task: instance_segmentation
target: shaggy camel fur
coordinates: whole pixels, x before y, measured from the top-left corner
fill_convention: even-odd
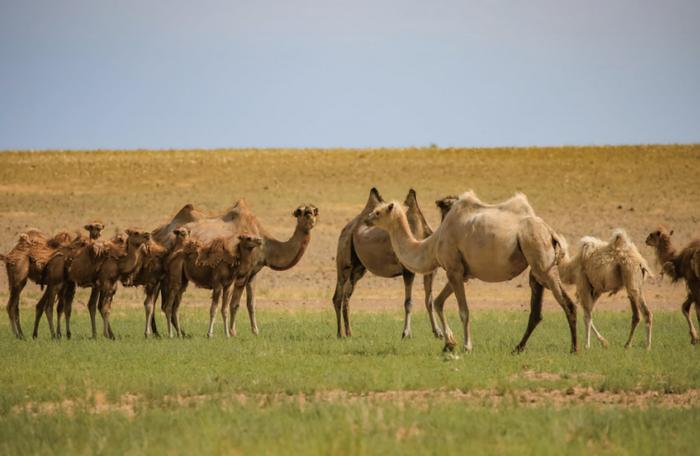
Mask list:
[[[343,228],[339,237],[336,258],[337,280],[333,300],[337,323],[337,334],[339,338],[352,335],[349,317],[349,302],[357,283],[368,271],[380,277],[390,278],[401,276],[403,280],[405,293],[404,306],[405,315],[402,338],[411,337],[412,288],[415,275],[412,271],[402,265],[394,252],[388,234],[384,231],[364,224],[365,218],[376,206],[384,201],[376,188],[372,188],[364,209]],[[423,239],[433,233],[423,215],[418,204],[415,191],[410,189],[404,203],[410,229],[415,239]],[[432,286],[434,276],[431,272],[424,275],[425,304],[433,333],[436,337],[443,337],[436,323],[433,311]],[[344,333],[342,324],[344,319]]]
[[[92,289],[88,305],[91,322],[92,337],[96,338],[96,327],[95,314],[98,307],[103,321],[103,335],[111,339],[115,338],[109,320],[112,301],[119,280],[132,274],[141,267],[146,250],[146,244],[151,236],[149,232],[135,229],[128,229],[124,235],[119,235],[109,241],[101,243],[97,242],[86,244],[77,249],[71,260],[62,266],[66,269],[65,278],[71,284],[65,288],[69,291],[63,293],[64,300],[63,307],[68,319],[74,293],[75,286],[88,287]],[[51,305],[53,301],[47,300],[47,305]]]
[[[251,323],[251,328],[254,335],[259,332],[255,316],[255,279],[258,272],[265,267],[278,271],[290,269],[300,261],[304,254],[311,238],[310,232],[315,225],[318,215],[318,209],[312,205],[303,205],[297,208],[292,214],[298,220],[293,236],[286,241],[279,241],[267,232],[249,208],[244,200],[239,200],[234,206],[221,216],[208,218],[184,225],[190,232],[191,238],[202,245],[206,245],[218,238],[228,238],[244,233],[263,238],[262,255],[256,255],[257,260],[245,282],[246,302]],[[228,312],[228,306],[225,311]]]
[[[416,240],[410,230],[403,207],[397,202],[381,203],[366,218],[367,223],[389,231],[392,246],[402,264],[416,273],[432,272],[439,266],[445,268],[451,288],[456,294],[464,330],[464,347],[468,353],[472,348],[469,313],[464,286],[466,279],[475,278],[490,282],[500,282],[512,279],[530,266],[531,306],[528,326],[520,342],[513,351],[519,352],[523,350],[530,335],[541,320],[542,295],[545,286],[551,290],[567,317],[571,336],[571,352],[577,352],[576,317],[576,307],[563,288],[556,263],[562,258],[562,242],[557,234],[541,219],[535,215],[525,196],[520,194],[500,204],[492,205],[481,202],[472,191],[461,195],[438,228],[432,235],[421,241]],[[436,309],[442,325],[445,338],[445,350],[453,350],[456,344],[443,312],[444,300]]]
[[[37,305],[33,334],[33,338],[38,337],[38,327],[42,314],[46,313],[50,331],[52,338],[61,336],[61,318],[65,313],[66,321],[66,337],[71,338],[70,321],[72,310],[72,302],[75,291],[75,284],[67,279],[67,269],[73,259],[81,248],[88,248],[98,252],[103,248],[95,243],[100,238],[104,225],[99,222],[93,222],[82,227],[89,233],[87,240],[81,233],[77,233],[74,239],[63,244],[53,252],[42,272],[42,284],[47,287]],[[57,312],[57,322],[56,331],[54,334],[53,320],[52,316],[54,302],[58,296],[59,301]]]
[[[566,255],[559,264],[559,270],[562,281],[569,284],[575,284],[578,298],[584,311],[585,331],[585,347],[590,349],[590,338],[591,328],[603,346],[607,347],[608,343],[595,327],[592,320],[592,312],[598,298],[604,293],[614,294],[625,287],[632,310],[631,329],[624,348],[629,348],[636,328],[640,320],[640,309],[645,321],[646,329],[646,348],[651,349],[652,329],[652,313],[647,307],[643,291],[643,283],[646,275],[652,275],[645,260],[623,230],[618,229],[614,231],[611,239],[607,243],[595,237],[585,237],[581,239],[579,252],[572,258]]]
[[[682,312],[688,324],[692,344],[700,344],[700,339],[690,316],[690,308],[694,302],[697,319],[700,325],[700,239],[694,239],[684,248],[678,252],[673,245],[671,238],[674,231],[660,225],[657,230],[650,233],[645,241],[647,245],[654,247],[657,259],[662,266],[663,273],[667,274],[674,283],[684,278],[688,293],[686,299],[682,305]]]
[[[21,234],[15,247],[6,255],[0,255],[0,261],[5,262],[9,288],[9,295],[7,310],[13,334],[20,339],[25,338],[20,323],[20,297],[28,279],[43,286],[44,280],[44,268],[55,251],[65,244],[70,242],[72,238],[68,232],[60,232],[51,238],[47,238],[40,230],[31,229]]]

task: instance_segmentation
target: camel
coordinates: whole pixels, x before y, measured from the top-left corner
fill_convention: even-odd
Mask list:
[[[301,260],[311,239],[311,231],[315,225],[319,213],[317,208],[310,204],[300,206],[291,213],[297,220],[296,228],[292,236],[286,241],[281,241],[276,239],[268,233],[248,206],[244,199],[240,199],[235,205],[222,215],[204,219],[183,225],[188,229],[191,238],[202,246],[206,245],[219,238],[229,238],[243,233],[263,238],[263,243],[260,255],[256,255],[257,260],[245,282],[246,302],[251,323],[251,331],[257,335],[259,331],[255,315],[255,280],[257,273],[265,267],[278,271],[282,271],[292,268]],[[228,312],[229,307],[223,306],[222,311]]]
[[[96,310],[99,309],[103,322],[103,332],[104,336],[111,339],[115,338],[109,320],[111,309],[112,300],[116,290],[117,284],[122,277],[130,275],[141,266],[146,249],[145,243],[150,239],[150,232],[137,229],[127,229],[125,234],[121,234],[104,243],[94,242],[81,245],[70,258],[68,262],[66,256],[57,256],[57,271],[65,270],[65,281],[69,282],[64,288],[62,308],[66,314],[67,326],[67,332],[69,327],[69,317],[76,286],[92,288],[88,304],[91,322],[92,337],[96,338]],[[52,300],[47,298],[46,303],[49,307],[47,315],[51,313]]]
[[[349,319],[349,302],[357,283],[368,270],[378,277],[391,278],[401,276],[403,280],[405,293],[404,306],[405,315],[402,338],[411,337],[412,288],[415,275],[411,270],[402,265],[393,250],[388,234],[383,230],[365,225],[364,219],[376,206],[384,201],[376,188],[372,188],[364,209],[343,228],[339,237],[336,258],[337,280],[333,300],[337,324],[337,337],[352,336],[352,331]],[[415,190],[410,189],[404,203],[410,229],[415,239],[423,239],[433,233],[423,215],[418,204]],[[437,337],[443,337],[434,318],[432,292],[433,275],[431,271],[424,276],[425,304],[433,334]]]
[[[500,204],[488,204],[481,202],[473,192],[469,191],[460,196],[435,232],[420,242],[411,233],[405,210],[398,202],[381,203],[367,215],[366,223],[383,229],[389,233],[392,246],[402,264],[415,273],[430,273],[439,266],[446,270],[450,286],[456,295],[464,331],[464,348],[468,354],[472,349],[469,313],[464,286],[465,281],[474,278],[489,282],[502,282],[512,279],[530,267],[531,306],[527,329],[513,352],[523,351],[529,337],[542,318],[542,298],[544,287],[549,288],[566,314],[571,336],[571,352],[577,352],[576,315],[576,306],[564,289],[560,279],[557,265],[563,255],[562,249],[566,247],[556,232],[537,216],[524,195],[519,193]],[[444,334],[446,351],[452,351],[456,343],[444,316],[443,301],[436,308]]]
[[[679,251],[673,246],[671,238],[674,231],[660,225],[656,230],[650,233],[646,240],[646,244],[654,248],[658,262],[662,265],[662,271],[670,277],[673,282],[677,282],[684,278],[687,289],[687,296],[681,308],[688,325],[692,344],[700,344],[700,339],[689,314],[691,306],[695,303],[695,312],[700,325],[700,239],[694,239],[685,247]]]
[[[43,285],[43,270],[51,255],[60,247],[71,241],[71,235],[64,231],[58,233],[51,238],[47,238],[42,232],[36,229],[31,229],[20,235],[17,244],[7,255],[0,255],[0,261],[5,262],[9,288],[9,295],[7,310],[13,334],[19,339],[23,339],[24,335],[20,323],[20,297],[28,279],[39,285]]]
[[[598,331],[592,321],[592,312],[598,298],[604,293],[616,294],[622,287],[626,289],[632,312],[632,320],[629,336],[625,344],[625,349],[630,346],[636,328],[640,320],[640,309],[645,320],[646,330],[646,348],[651,349],[652,327],[652,313],[647,307],[643,291],[644,276],[652,275],[646,261],[624,231],[620,229],[614,231],[611,239],[607,243],[595,237],[582,237],[579,252],[571,259],[567,253],[559,264],[559,271],[562,282],[576,285],[576,292],[584,312],[585,330],[585,348],[589,349],[591,328],[604,348],[608,346],[608,342]]]
[[[75,285],[71,282],[66,280],[67,268],[79,249],[89,245],[93,248],[98,248],[93,245],[99,238],[104,227],[101,222],[93,222],[82,227],[90,234],[86,240],[79,231],[74,238],[67,241],[54,250],[47,260],[42,272],[42,287],[47,286],[44,292],[37,304],[33,334],[33,338],[38,337],[38,327],[42,314],[46,311],[50,332],[52,338],[61,337],[61,317],[64,313],[66,317],[66,337],[71,338],[70,321]],[[58,296],[59,302],[57,313],[57,326],[55,332],[53,324],[53,304]]]

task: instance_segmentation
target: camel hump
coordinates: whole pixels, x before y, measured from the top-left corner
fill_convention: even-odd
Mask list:
[[[410,208],[415,207],[417,207],[418,203],[417,200],[417,195],[415,189],[411,188],[410,188],[405,199],[404,204],[405,205]]]
[[[631,243],[629,239],[625,230],[619,228],[614,230],[611,238],[609,243],[616,249],[622,249],[626,247]]]

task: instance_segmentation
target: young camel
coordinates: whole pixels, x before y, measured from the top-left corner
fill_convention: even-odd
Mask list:
[[[302,258],[311,239],[311,231],[315,224],[319,213],[317,208],[311,204],[299,206],[292,215],[297,218],[297,225],[292,237],[285,241],[281,241],[269,234],[249,208],[244,200],[239,200],[234,206],[221,216],[204,219],[184,225],[190,232],[190,237],[201,245],[205,245],[218,238],[222,237],[226,238],[245,233],[263,238],[262,255],[256,255],[257,260],[245,282],[246,302],[250,319],[252,332],[257,335],[259,331],[255,315],[255,280],[258,272],[266,267],[276,271],[283,271],[294,267]],[[225,307],[221,310],[228,312],[229,307]]]
[[[660,225],[656,230],[649,234],[645,243],[655,249],[657,259],[662,266],[663,273],[667,274],[674,283],[684,278],[688,294],[682,305],[682,312],[688,324],[692,345],[700,344],[700,339],[690,316],[690,309],[694,302],[697,319],[700,325],[700,239],[694,239],[684,248],[679,251],[673,246],[671,238],[674,231]]]
[[[119,280],[132,274],[140,268],[144,257],[147,252],[145,244],[150,240],[151,232],[135,229],[128,229],[124,235],[119,235],[109,241],[102,243],[90,243],[78,249],[67,266],[66,280],[76,286],[92,288],[88,306],[91,322],[92,337],[96,338],[96,327],[95,314],[98,307],[103,321],[103,332],[104,336],[111,339],[115,338],[109,320],[112,302]],[[64,309],[71,309],[74,293],[67,293],[64,297]]]
[[[630,346],[636,328],[640,320],[640,309],[645,321],[646,329],[646,348],[651,349],[652,329],[652,313],[647,307],[643,291],[643,283],[646,275],[652,275],[645,260],[623,230],[614,230],[612,237],[607,243],[592,236],[581,238],[579,251],[572,259],[566,254],[558,266],[562,282],[576,285],[576,292],[584,312],[585,330],[585,348],[590,348],[590,337],[591,329],[604,347],[608,347],[608,342],[595,327],[592,320],[592,312],[598,298],[604,293],[614,294],[625,287],[632,310],[632,318],[629,336],[625,344],[625,349]]]
[[[20,339],[25,338],[20,323],[20,296],[28,280],[43,286],[43,269],[53,253],[62,246],[71,241],[71,235],[66,232],[60,232],[52,238],[47,238],[40,230],[31,229],[21,234],[15,247],[6,255],[0,255],[0,261],[5,263],[9,288],[9,295],[7,310],[13,334]]]
[[[51,337],[61,337],[61,316],[65,313],[66,321],[66,337],[71,338],[70,322],[73,298],[75,291],[75,284],[67,279],[67,269],[74,257],[81,248],[86,248],[101,250],[100,246],[94,244],[99,238],[104,227],[101,222],[93,222],[82,227],[90,234],[87,240],[80,232],[71,240],[58,247],[51,255],[42,271],[42,283],[46,288],[41,298],[37,304],[33,334],[33,338],[38,337],[38,327],[42,314],[46,312]],[[53,319],[53,306],[56,298],[60,299],[57,310],[57,323],[56,332],[54,332]]]
[[[430,273],[440,266],[446,270],[450,286],[456,295],[464,331],[464,346],[467,353],[472,350],[469,313],[464,286],[466,279],[475,278],[490,282],[502,282],[512,279],[530,266],[531,306],[528,326],[515,352],[523,351],[527,341],[534,329],[541,320],[542,295],[545,286],[551,290],[567,317],[571,336],[571,352],[577,352],[576,317],[576,307],[563,288],[556,263],[562,258],[562,242],[557,234],[541,219],[535,215],[525,196],[520,194],[500,204],[492,205],[481,202],[472,191],[462,194],[445,217],[444,221],[431,236],[421,241],[416,240],[410,231],[403,206],[396,202],[379,204],[368,216],[366,222],[389,232],[392,246],[402,264],[416,273]],[[445,336],[445,350],[452,351],[456,343],[444,315],[442,304],[438,307],[436,301],[436,308]]]
[[[175,229],[176,240],[175,247],[167,262],[168,284],[166,315],[169,336],[173,338],[173,327],[178,338],[182,334],[179,319],[179,298],[185,290],[189,280],[200,287],[212,290],[212,297],[208,335],[212,338],[214,322],[219,300],[222,300],[222,314],[225,332],[228,337],[228,312],[224,311],[229,302],[231,285],[240,276],[245,276],[252,266],[252,252],[263,243],[261,238],[241,234],[235,239],[216,239],[202,249],[196,241],[188,239],[189,234],[187,228],[182,227]],[[231,248],[230,244],[235,241],[236,245]]]
[[[403,280],[405,293],[404,305],[405,315],[402,338],[411,337],[412,288],[415,275],[412,271],[400,263],[392,248],[388,234],[384,231],[364,224],[364,219],[376,206],[384,201],[376,188],[372,188],[364,209],[343,228],[339,237],[336,258],[337,280],[333,300],[337,323],[337,334],[339,338],[352,335],[349,317],[349,302],[357,282],[369,271],[379,277],[391,278],[401,276]],[[410,189],[404,203],[410,229],[415,239],[423,239],[432,234],[432,230],[423,215],[418,204],[415,190]],[[434,317],[432,293],[433,273],[429,273],[424,276],[425,303],[433,334],[437,337],[443,337]],[[344,333],[342,323],[344,319]]]

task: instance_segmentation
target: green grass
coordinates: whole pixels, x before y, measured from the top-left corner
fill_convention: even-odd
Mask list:
[[[5,319],[0,325],[0,348],[4,365],[0,375],[0,453],[131,452],[230,452],[238,448],[241,452],[375,453],[411,451],[457,452],[467,448],[500,453],[582,451],[652,453],[698,447],[699,409],[647,409],[585,405],[524,407],[509,400],[493,408],[487,404],[464,404],[447,399],[410,403],[365,398],[369,392],[413,390],[490,390],[503,395],[529,390],[563,390],[575,386],[589,386],[597,391],[657,390],[663,392],[681,392],[700,387],[697,350],[689,344],[682,318],[678,313],[656,312],[653,351],[644,351],[641,330],[632,349],[621,349],[630,322],[628,313],[598,312],[597,325],[613,344],[607,351],[597,345],[576,355],[568,354],[568,333],[562,312],[547,312],[525,353],[515,356],[509,353],[527,323],[525,311],[474,311],[475,353],[451,358],[440,353],[442,343],[431,337],[424,312],[415,312],[413,339],[401,341],[401,315],[384,313],[354,315],[355,338],[336,340],[334,312],[258,312],[261,335],[255,338],[248,330],[245,312],[239,315],[239,338],[222,338],[220,320],[214,340],[205,338],[208,311],[204,308],[184,309],[184,323],[193,337],[180,340],[143,340],[142,313],[136,309],[117,309],[113,321],[119,340],[88,340],[88,318],[83,310],[74,316],[74,340],[49,340],[44,322],[39,340],[18,341],[12,338]],[[94,414],[96,403],[118,404],[132,396],[131,414],[110,408]],[[358,393],[355,400],[327,400],[315,395],[336,391]],[[39,404],[70,402],[72,407],[46,412]],[[200,397],[197,401],[180,403],[172,398]],[[29,328],[31,312],[24,312],[24,328]],[[245,403],[232,399],[239,395],[251,398]],[[454,330],[458,320],[456,314],[449,314]],[[541,377],[523,372],[553,374]],[[296,400],[302,395],[308,398],[303,404]]]

